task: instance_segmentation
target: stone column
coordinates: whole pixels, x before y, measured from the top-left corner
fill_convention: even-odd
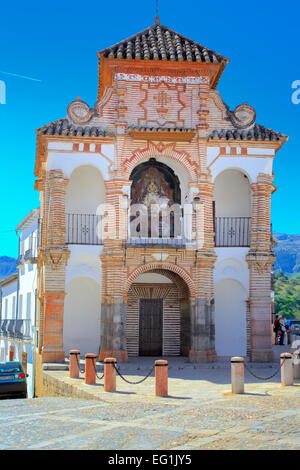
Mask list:
[[[100,345],[99,360],[102,361],[107,357],[115,357],[118,362],[127,362],[128,358],[126,343],[126,323],[127,299],[124,295],[124,288],[126,280],[127,269],[124,262],[125,250],[125,243],[127,223],[124,219],[124,211],[122,207],[122,201],[124,180],[120,180],[105,181],[106,187],[106,201],[108,209],[110,208],[108,216],[109,225],[108,230],[104,230],[104,248],[101,256],[102,266],[102,295],[101,318],[101,338]]]
[[[189,362],[211,362],[216,361],[217,357],[215,349],[215,321],[214,310],[213,287],[213,269],[216,257],[212,256],[201,254],[197,261],[197,265],[194,271],[194,277],[197,288],[196,299],[191,299],[190,314],[191,321],[190,324],[190,341]]]
[[[48,174],[46,179],[45,188],[43,227],[43,243],[39,255],[39,271],[42,278],[41,283],[41,303],[43,310],[41,314],[40,322],[42,347],[42,358],[43,362],[64,362],[65,357],[63,347],[63,321],[65,289],[65,271],[70,253],[65,243],[65,236],[66,232],[65,221],[65,192],[68,179],[64,178],[63,174],[61,170],[51,170]]]
[[[252,214],[250,240],[250,249],[246,258],[249,268],[249,299],[250,321],[250,360],[253,362],[268,362],[273,360],[271,321],[272,323],[271,312],[272,305],[271,292],[272,273],[275,257],[272,251],[271,242],[270,213],[271,195],[274,190],[273,182],[273,177],[265,174],[259,174],[256,183],[252,184],[253,197],[252,208]]]
[[[200,199],[201,203],[198,208],[196,217],[197,219],[197,247],[195,257],[194,278],[196,289],[196,298],[191,300],[191,318],[190,329],[191,339],[189,357],[190,362],[212,362],[216,360],[215,341],[214,291],[213,278],[213,271],[216,258],[214,247],[214,238],[213,207],[212,203],[213,197],[213,186],[208,175],[200,174],[198,183],[199,191],[198,195]]]

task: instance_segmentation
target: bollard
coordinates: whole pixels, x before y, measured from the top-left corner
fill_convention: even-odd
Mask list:
[[[96,355],[91,353],[85,355],[85,383],[88,384],[95,384],[96,382],[96,374],[95,370],[96,366]]]
[[[282,353],[280,356],[282,368],[281,366],[281,385],[286,386],[288,386],[293,385],[294,381],[293,363],[292,359],[292,355],[289,353]]]
[[[27,374],[27,352],[22,352],[22,364],[25,374]]]
[[[168,361],[162,360],[158,360],[156,361],[155,362],[155,395],[158,396],[168,396]]]
[[[232,393],[235,394],[243,394],[244,392],[244,358],[242,357],[232,357],[231,360],[231,375]]]
[[[293,361],[294,375],[294,379],[300,379],[300,349],[294,351],[293,356]]]
[[[104,361],[104,391],[107,392],[112,392],[116,391],[116,371],[114,367],[114,363],[116,366],[117,360],[114,358],[105,358]]]
[[[69,374],[70,378],[79,378],[79,371],[80,351],[78,350],[71,350],[69,354]]]
[[[10,345],[9,350],[9,361],[14,361],[15,346],[14,345]]]

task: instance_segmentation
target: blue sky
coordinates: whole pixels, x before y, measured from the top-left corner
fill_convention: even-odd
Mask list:
[[[34,189],[35,129],[53,120],[65,117],[67,105],[79,95],[93,107],[96,100],[97,90],[97,61],[96,52],[132,35],[153,24],[155,15],[155,0],[135,0],[107,2],[97,1],[47,2],[34,1],[22,2],[17,0],[1,6],[1,26],[0,79],[6,84],[6,105],[0,104],[0,140],[1,174],[0,198],[2,211],[0,230],[0,255],[17,257],[17,238],[13,231],[18,222],[32,209],[39,205],[38,193]],[[278,152],[274,165],[275,178],[274,183],[278,188],[272,199],[272,219],[274,231],[288,233],[300,233],[299,201],[300,147],[300,106],[292,103],[292,83],[300,78],[299,2],[294,1],[282,3],[267,0],[250,2],[217,0],[213,3],[193,0],[159,0],[159,14],[161,23],[231,59],[224,73],[218,87],[224,101],[233,109],[239,104],[246,101],[256,109],[258,123],[290,136],[290,141]],[[5,74],[3,72],[18,74],[40,80],[36,81]]]

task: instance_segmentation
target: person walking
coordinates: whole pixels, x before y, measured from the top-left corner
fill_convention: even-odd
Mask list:
[[[280,328],[280,340],[279,344],[282,345],[284,345],[284,339],[286,331],[285,322],[285,315],[281,316],[279,320]]]
[[[277,314],[275,317],[274,324],[274,328],[273,330],[275,334],[275,345],[278,345],[279,327],[280,329],[279,319]]]

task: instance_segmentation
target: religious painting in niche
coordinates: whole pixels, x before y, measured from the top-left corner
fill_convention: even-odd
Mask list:
[[[153,158],[146,162],[141,164],[133,170],[130,178],[133,182],[131,188],[131,206],[140,207],[136,205],[141,205],[142,209],[147,215],[147,221],[144,217],[148,228],[139,226],[140,224],[135,227],[136,231],[139,236],[158,237],[168,236],[173,237],[178,235],[176,228],[178,225],[174,224],[174,217],[178,216],[178,210],[180,210],[181,196],[180,186],[178,178],[170,167],[165,164],[158,162]],[[137,221],[138,214],[131,211],[130,223]],[[173,210],[169,210],[172,206]]]

